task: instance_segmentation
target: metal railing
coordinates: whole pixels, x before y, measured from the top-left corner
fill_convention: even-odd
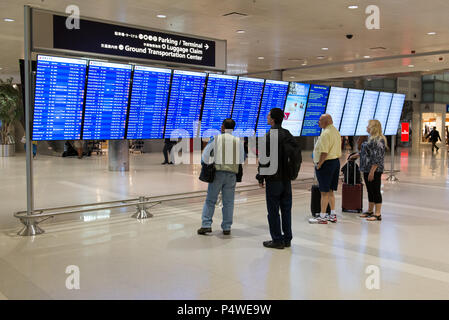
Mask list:
[[[198,191],[156,196],[142,196],[133,199],[109,201],[103,202],[77,205],[40,209],[35,209],[30,216],[27,211],[21,211],[14,214],[14,217],[18,218],[24,226],[18,233],[18,235],[25,236],[33,236],[41,234],[45,232],[39,225],[41,223],[56,216],[71,214],[76,214],[111,209],[115,209],[135,206],[137,210],[131,217],[137,219],[146,219],[154,216],[148,211],[155,206],[167,201],[171,201],[191,199],[203,197],[207,196],[207,190],[202,191]],[[237,193],[260,190],[259,184],[252,184],[235,188]],[[292,183],[292,186],[306,184],[312,182],[313,178],[305,178]]]

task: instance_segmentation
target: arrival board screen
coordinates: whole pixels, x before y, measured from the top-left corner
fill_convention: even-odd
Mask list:
[[[380,93],[379,98],[375,114],[374,119],[379,120],[381,124],[383,130],[385,130],[386,125],[390,108],[393,96],[393,93],[381,92]]]
[[[321,132],[321,129],[318,124],[321,115],[325,113],[327,100],[329,95],[330,87],[326,86],[318,85],[311,85],[309,96],[302,129],[301,136],[319,136]]]
[[[349,89],[346,101],[343,115],[339,131],[342,136],[354,136],[359,115],[362,101],[364,93],[364,90],[354,89]]]
[[[288,88],[289,82],[270,80],[266,80],[265,86],[262,99],[261,106],[258,119],[257,128],[257,132],[256,136],[261,137],[265,135],[270,128],[267,122],[267,117],[271,109],[276,108],[284,109]]]
[[[358,136],[364,136],[368,134],[366,130],[369,120],[374,119],[374,116],[379,96],[379,92],[371,91],[365,91],[359,118],[355,135]]]
[[[83,131],[83,140],[116,140],[125,138],[125,130],[128,102],[131,73],[132,67],[131,65],[91,61],[89,65],[88,80]]]
[[[35,98],[32,140],[76,140],[80,139],[85,85],[85,80],[87,60],[45,56],[38,56],[35,92]]]
[[[262,92],[265,80],[263,79],[250,78],[240,77],[238,81],[236,95],[232,115],[233,120],[236,122],[236,127],[234,133],[235,136],[242,137],[246,137],[253,136],[254,134],[259,108],[262,96]]]
[[[209,137],[215,135],[216,130],[220,131],[223,120],[231,116],[233,101],[234,99],[237,81],[237,76],[220,75],[214,74],[209,74],[207,82],[206,94],[203,108],[201,124],[201,133],[200,137]]]
[[[283,129],[288,129],[293,136],[300,136],[303,121],[310,87],[310,84],[297,83],[291,82],[289,87],[289,91],[286,102],[285,106],[284,115],[284,120],[282,124]]]
[[[385,135],[396,135],[399,127],[399,124],[405,100],[405,95],[403,94],[394,94],[393,97],[389,114],[387,124],[385,130]]]
[[[171,69],[164,69],[141,66],[135,66],[134,71],[130,107],[127,134],[127,139],[162,139],[164,130],[166,110],[170,85],[171,73]]]
[[[339,129],[347,96],[348,90],[347,88],[331,87],[330,93],[327,105],[326,113],[332,117],[335,128]]]
[[[173,137],[180,138],[192,138],[197,136],[197,128],[200,116],[202,102],[206,77],[206,73],[175,70],[173,73],[172,83],[167,116],[165,133],[164,137],[169,138]]]

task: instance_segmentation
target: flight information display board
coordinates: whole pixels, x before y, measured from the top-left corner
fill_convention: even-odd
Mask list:
[[[368,125],[369,120],[375,119],[374,117],[379,96],[379,92],[373,91],[365,91],[359,118],[355,135],[360,136],[368,135],[366,128]]]
[[[128,124],[127,135],[126,139],[163,139],[165,120],[171,77],[172,70],[141,66],[135,66],[134,71]]]
[[[170,97],[164,137],[169,138],[173,137],[180,138],[191,138],[196,137],[200,115],[206,77],[206,73],[194,72],[188,71],[174,70],[173,73]]]
[[[354,136],[360,111],[362,101],[364,93],[364,90],[354,89],[349,89],[346,101],[342,119],[339,131],[342,136]]]
[[[91,61],[89,65],[88,82],[86,95],[85,112],[83,130],[83,140],[116,140],[125,138],[125,130],[130,84],[132,65],[111,63],[95,61]]]
[[[319,136],[321,132],[321,129],[318,124],[321,115],[325,113],[327,101],[329,95],[330,87],[326,86],[311,84],[310,91],[308,101],[304,118],[303,127],[302,126],[301,136]]]
[[[300,136],[309,92],[310,84],[297,83],[291,82],[289,87],[289,91],[286,102],[285,106],[284,115],[284,120],[282,124],[282,127],[290,131],[293,136]]]
[[[268,131],[270,127],[267,122],[267,117],[271,109],[276,108],[284,109],[289,83],[284,81],[266,80],[265,86],[262,99],[261,106],[259,113],[257,126],[256,130],[257,130],[256,136],[261,137],[265,135]]]
[[[238,76],[221,75],[215,74],[209,74],[207,82],[206,94],[203,107],[201,124],[200,137],[209,137],[214,135],[215,130],[220,131],[224,119],[231,117],[232,108],[235,94]]]
[[[387,135],[396,135],[398,131],[399,125],[400,120],[406,96],[403,94],[393,94],[393,97],[387,122],[386,129],[385,127],[384,134]]]
[[[380,93],[379,98],[375,114],[374,119],[379,120],[381,124],[383,130],[385,130],[386,125],[390,108],[393,97],[393,93],[381,92]]]
[[[326,111],[327,114],[331,115],[335,128],[339,129],[348,92],[348,88],[332,87],[331,88],[328,101]]]
[[[87,65],[87,60],[45,56],[38,56],[37,63],[37,69],[35,91],[35,97],[32,140],[36,141],[61,140],[76,140],[80,139],[85,85],[85,80]]]
[[[234,135],[240,137],[246,137],[253,136],[254,134],[258,114],[265,80],[263,79],[239,77],[235,99],[232,113],[232,117],[236,124]]]

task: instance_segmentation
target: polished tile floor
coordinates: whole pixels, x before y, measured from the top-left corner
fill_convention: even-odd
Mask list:
[[[12,217],[13,212],[25,209],[25,164],[23,156],[8,159],[0,157],[0,299],[449,299],[449,192],[448,153],[440,151],[435,157],[426,149],[414,153],[400,149],[395,167],[400,170],[398,183],[383,182],[384,207],[382,223],[369,223],[350,213],[339,213],[339,223],[330,225],[309,225],[310,181],[313,172],[309,153],[303,153],[304,163],[300,177],[309,183],[295,184],[293,208],[293,240],[291,249],[272,250],[262,247],[262,241],[269,239],[263,190],[237,194],[232,236],[223,236],[220,231],[221,213],[217,208],[212,235],[198,236],[203,199],[197,199],[167,202],[153,209],[154,218],[142,221],[131,219],[132,209],[73,215],[44,223],[45,234],[29,238],[15,236],[21,225]],[[142,195],[158,195],[205,189],[206,185],[198,180],[199,166],[160,166],[160,155],[131,155],[131,171],[127,173],[108,172],[106,157],[86,158],[82,160],[39,156],[35,163],[35,185],[36,207],[49,207],[130,198]],[[79,270],[80,290],[70,290],[66,288],[67,266],[77,266]],[[243,185],[254,184],[255,166],[246,166]],[[372,288],[378,274],[378,287]],[[337,207],[342,203],[338,193]]]

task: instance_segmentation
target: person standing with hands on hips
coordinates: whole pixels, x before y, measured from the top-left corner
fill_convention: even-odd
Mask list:
[[[385,151],[387,147],[387,140],[383,133],[381,123],[377,120],[370,120],[366,131],[370,134],[368,141],[362,143],[360,153],[350,157],[349,160],[354,160],[360,157],[360,168],[363,173],[369,200],[369,207],[367,212],[363,213],[360,217],[365,218],[369,221],[382,221],[381,214],[382,201],[381,188],[381,177],[384,170],[384,163]]]
[[[329,220],[332,224],[337,222],[337,218],[335,210],[335,198],[334,191],[337,191],[339,178],[341,150],[341,136],[339,132],[334,126],[332,117],[328,114],[323,114],[320,118],[318,124],[323,130],[314,148],[313,155],[313,159],[315,166],[315,170],[321,194],[321,212],[319,217],[309,219],[309,223],[314,224],[327,224]],[[331,208],[331,214],[327,215],[326,210],[329,204]]]

